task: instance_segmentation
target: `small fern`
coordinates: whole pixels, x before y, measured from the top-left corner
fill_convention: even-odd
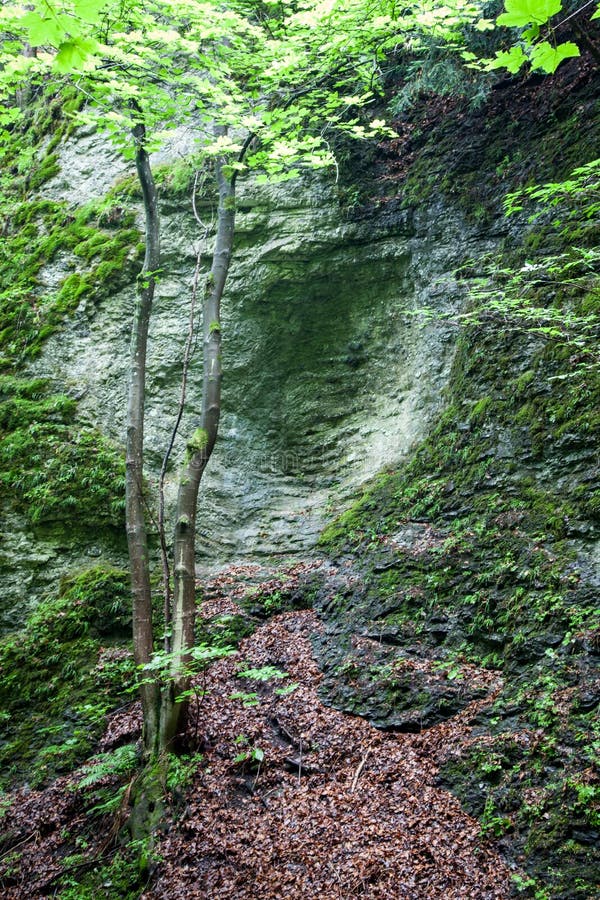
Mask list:
[[[236,677],[241,678],[262,681],[267,681],[274,678],[280,679],[289,677],[289,674],[271,665],[267,665],[260,668],[248,668],[238,672]]]
[[[80,788],[86,788],[96,784],[108,776],[112,777],[125,775],[134,770],[137,764],[136,744],[127,744],[112,751],[100,755],[83,769],[84,775],[75,787]]]

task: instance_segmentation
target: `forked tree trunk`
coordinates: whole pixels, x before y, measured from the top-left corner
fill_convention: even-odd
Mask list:
[[[186,671],[194,641],[195,614],[195,557],[196,509],[200,481],[216,441],[220,412],[221,378],[221,344],[220,307],[233,247],[235,211],[235,173],[224,158],[215,162],[219,198],[218,221],[211,271],[206,281],[203,302],[203,394],[198,426],[187,442],[186,456],[180,479],[176,511],[173,570],[172,661],[169,678],[141,684],[141,697],[143,709],[145,765],[132,796],[133,807],[128,827],[135,839],[150,836],[161,816],[169,752],[185,718],[186,701],[179,698],[189,686],[189,676]],[[143,489],[143,449],[146,359],[148,332],[155,286],[155,276],[160,264],[160,239],[157,197],[148,156],[144,146],[145,134],[142,124],[133,131],[136,142],[136,165],[144,200],[146,252],[138,287],[132,331],[126,445],[126,519],[132,586],[134,655],[137,666],[142,666],[151,661],[153,652],[152,603]],[[217,135],[226,131],[217,128]]]
[[[190,658],[189,652],[193,646],[196,611],[195,582],[195,545],[197,502],[200,482],[216,441],[220,414],[221,394],[221,338],[220,307],[232,253],[235,221],[235,175],[225,159],[219,158],[215,162],[219,199],[217,230],[211,270],[206,282],[203,303],[203,391],[198,426],[188,440],[184,465],[180,476],[175,523],[173,570],[174,575],[172,652],[173,656],[172,679],[164,690],[161,714],[161,748],[168,749],[180,730],[187,706],[186,700],[177,699],[188,689],[190,679],[186,671]]]
[[[148,156],[145,147],[145,128],[139,123],[133,131],[136,148],[136,167],[143,195],[145,214],[145,260],[139,277],[132,330],[130,357],[130,375],[127,414],[126,457],[126,522],[133,602],[133,637],[135,662],[139,667],[149,662],[153,654],[152,606],[143,485],[144,418],[147,339],[155,286],[155,277],[160,261],[160,240],[157,196]],[[141,685],[144,727],[144,747],[146,756],[151,756],[156,751],[159,732],[160,690],[157,681],[152,681]]]

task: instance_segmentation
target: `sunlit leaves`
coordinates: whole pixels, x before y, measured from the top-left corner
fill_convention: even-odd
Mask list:
[[[530,60],[532,68],[537,69],[541,69],[547,73],[551,73],[555,72],[559,64],[565,59],[580,56],[579,48],[572,42],[566,42],[555,46],[551,45],[547,40],[534,46],[531,51]]]
[[[98,48],[98,43],[93,38],[77,37],[62,42],[54,59],[53,64],[53,68],[60,73],[66,73],[75,70],[86,70],[94,68],[95,64],[91,57]]]
[[[577,200],[577,210],[580,215],[587,218],[592,218],[600,213],[600,159],[595,159],[573,170],[568,179],[558,182],[551,182],[522,189],[507,196],[505,203],[505,208],[508,215],[521,210],[525,201],[530,200],[537,202],[541,208],[554,207],[566,201]]]
[[[300,168],[332,166],[331,138],[336,131],[364,140],[387,133],[385,123],[361,112],[381,90],[381,74],[387,51],[418,41],[423,32],[452,36],[464,22],[476,23],[481,17],[480,5],[466,0],[429,0],[401,10],[390,0],[310,0],[301,3],[270,3],[267,18],[256,16],[255,5],[243,0],[228,0],[226,7],[209,0],[50,0],[35,0],[26,15],[18,5],[8,4],[20,39],[43,48],[34,65],[60,76],[74,76],[87,97],[87,117],[91,115],[124,149],[133,123],[143,116],[149,141],[186,122],[192,124],[202,153],[207,157],[226,154],[234,163],[246,133],[255,135],[260,145],[247,158],[246,165],[262,170],[268,179],[291,178]],[[209,136],[215,122],[237,136],[215,143]],[[18,61],[13,80],[19,78]]]
[[[18,19],[18,24],[20,28],[24,29],[29,43],[33,46],[58,46],[65,37],[69,29],[78,30],[76,23],[71,21],[66,15],[51,15],[40,13],[34,10],[30,10],[25,15]]]
[[[527,58],[520,45],[515,45],[508,51],[498,52],[494,60],[490,61],[489,66],[490,69],[505,68],[512,73],[516,73],[527,60]]]
[[[540,70],[548,74],[554,73],[563,60],[580,56],[580,51],[577,45],[571,41],[560,43],[549,38],[554,37],[552,28],[548,24],[550,19],[562,10],[562,0],[505,0],[506,12],[497,17],[497,24],[509,27],[521,28],[520,42],[514,44],[508,51],[498,51],[493,59],[482,60],[481,63],[489,70],[504,68],[514,74],[527,62],[533,70]],[[540,33],[550,31],[548,39],[540,40]]]
[[[240,153],[242,146],[239,141],[235,141],[229,135],[221,135],[204,146],[204,153],[210,156],[223,156]]]
[[[562,8],[562,0],[505,0],[505,6],[506,12],[497,17],[497,24],[512,27],[523,27],[532,23],[540,25],[545,23]]]
[[[101,13],[107,6],[107,0],[75,0],[74,5],[75,14],[82,20],[90,24],[97,24],[101,19]]]

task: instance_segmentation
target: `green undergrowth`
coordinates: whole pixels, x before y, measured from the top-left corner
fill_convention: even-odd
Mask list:
[[[264,619],[278,614],[295,610],[312,608],[314,597],[319,585],[318,579],[304,579],[299,587],[298,581],[288,580],[284,572],[275,582],[266,587],[261,587],[249,591],[240,602],[241,606],[253,616],[259,619]]]
[[[71,115],[81,102],[78,95],[41,95],[4,141],[0,155],[3,172],[0,188],[0,285],[0,480],[6,497],[34,523],[58,522],[120,526],[123,520],[124,466],[121,453],[97,430],[75,422],[76,402],[72,397],[55,393],[50,381],[24,376],[23,369],[41,353],[46,341],[82,303],[97,305],[115,292],[135,283],[143,249],[133,215],[123,198],[116,194],[78,209],[70,209],[66,203],[43,198],[39,192],[58,171],[56,149],[71,131]],[[58,269],[51,288],[45,281],[48,267]]]
[[[44,198],[40,193],[44,183],[59,172],[56,148],[71,132],[71,115],[82,102],[78,96],[64,93],[40,96],[10,133],[5,135],[0,154],[3,175],[0,184],[0,220],[3,239],[0,246],[0,334],[2,371],[13,371],[38,355],[47,337],[59,328],[65,316],[71,314],[85,297],[92,297],[97,303],[117,290],[132,283],[138,270],[141,250],[133,215],[114,196],[73,210],[64,202]],[[45,289],[43,276],[44,268],[60,259],[64,266],[64,275],[57,289]]]
[[[480,309],[460,335],[444,411],[432,432],[404,467],[380,474],[355,504],[323,533],[321,545],[337,556],[351,556],[361,572],[361,588],[335,597],[326,614],[341,623],[350,615],[364,632],[399,647],[404,657],[426,657],[460,680],[463,663],[501,671],[505,680],[496,702],[476,719],[480,738],[442,768],[443,779],[482,822],[482,834],[502,838],[506,849],[529,876],[521,891],[535,897],[582,898],[597,896],[597,842],[600,831],[600,621],[595,550],[600,533],[600,494],[598,486],[598,446],[600,438],[600,370],[598,351],[600,300],[598,264],[593,255],[581,267],[570,250],[549,278],[545,259],[528,264],[536,274],[518,287],[536,313],[525,321],[510,310]],[[369,688],[393,705],[400,702],[375,675]]]
[[[241,640],[254,632],[257,623],[242,613],[218,615],[208,620],[203,619],[199,621],[196,633],[196,644],[217,648],[237,647]]]
[[[133,684],[134,666],[125,638],[130,629],[130,592],[128,574],[108,565],[98,565],[64,578],[58,593],[43,600],[29,617],[22,630],[4,637],[0,642],[0,715],[4,734],[0,746],[0,768],[6,785],[26,779],[31,786],[42,784],[58,773],[68,771],[88,755],[104,726],[106,713],[130,699],[129,690]]]
[[[114,852],[110,860],[100,864],[90,864],[88,853],[74,853],[65,859],[64,864],[65,872],[59,880],[61,900],[96,900],[100,895],[107,900],[138,900],[147,880],[141,877],[139,857],[143,848],[131,843]]]
[[[91,298],[97,303],[124,287],[133,284],[140,262],[139,233],[135,227],[101,227],[104,204],[92,204],[76,211],[70,210],[64,202],[29,197],[12,199],[2,211],[4,237],[0,254],[0,277],[5,288],[0,294],[0,339],[2,346],[2,367],[4,371],[11,371],[39,355],[46,339],[60,327],[66,316],[72,314],[84,299]],[[64,274],[57,289],[46,289],[43,280],[44,268],[59,261],[64,267]],[[127,219],[125,213],[118,213],[121,220]]]

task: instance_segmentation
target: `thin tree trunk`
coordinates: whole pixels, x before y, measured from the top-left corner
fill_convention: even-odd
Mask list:
[[[133,637],[135,662],[139,666],[148,663],[153,653],[152,604],[146,527],[144,513],[143,481],[144,417],[147,338],[155,286],[155,277],[160,261],[159,223],[157,197],[148,155],[145,148],[145,127],[139,123],[133,130],[136,149],[136,167],[143,195],[145,214],[145,237],[146,247],[144,263],[139,277],[132,331],[130,357],[130,377],[127,412],[126,458],[126,521],[133,603]],[[155,753],[159,731],[159,685],[155,682],[142,684],[141,690],[144,724],[144,748],[148,756]]]
[[[180,394],[177,411],[168,446],[163,458],[159,479],[159,499],[158,524],[163,576],[164,622],[165,628],[164,649],[166,653],[171,653],[172,592],[170,583],[171,571],[169,559],[165,526],[165,483],[168,466],[185,408],[190,363],[193,353],[196,340],[196,309],[202,259],[202,245],[197,252],[192,289],[188,326],[188,332],[184,348]]]
[[[235,215],[235,175],[230,172],[227,159],[219,158],[216,162],[216,176],[219,193],[217,228],[211,271],[206,281],[203,305],[203,390],[199,424],[187,443],[186,457],[180,479],[176,510],[173,569],[174,575],[172,651],[173,655],[172,681],[165,690],[161,718],[161,748],[170,747],[178,731],[186,702],[177,700],[178,696],[189,687],[189,677],[186,673],[190,650],[193,646],[196,611],[195,584],[195,545],[197,501],[200,482],[216,441],[220,414],[221,394],[221,339],[220,306],[229,267],[233,246]],[[225,133],[225,129],[219,129],[216,134]]]

